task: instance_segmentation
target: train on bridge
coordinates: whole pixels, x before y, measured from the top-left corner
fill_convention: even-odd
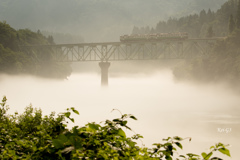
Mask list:
[[[188,39],[188,33],[184,32],[185,33],[165,33],[149,34],[142,34],[126,35],[120,36],[120,41],[123,42],[133,42],[150,41],[154,41],[171,40],[184,40]]]

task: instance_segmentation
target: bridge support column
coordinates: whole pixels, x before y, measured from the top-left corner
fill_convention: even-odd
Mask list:
[[[99,62],[99,65],[101,69],[101,85],[103,86],[107,86],[108,84],[108,69],[110,66],[110,62]]]

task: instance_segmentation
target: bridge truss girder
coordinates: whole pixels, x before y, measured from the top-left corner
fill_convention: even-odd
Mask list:
[[[100,61],[104,62],[111,61],[139,60],[144,60],[167,59],[185,59],[204,56],[208,56],[213,41],[203,40],[185,40],[181,41],[171,41],[149,42],[132,42],[126,43],[120,42],[98,43],[93,43],[71,44],[51,45],[27,46],[23,46],[22,49],[29,54],[31,54],[36,57],[47,52],[51,53],[52,57],[55,61],[62,62],[69,62],[92,61]]]

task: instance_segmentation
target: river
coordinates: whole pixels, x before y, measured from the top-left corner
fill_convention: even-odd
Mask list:
[[[31,103],[34,107],[41,108],[44,114],[48,114],[52,111],[59,113],[64,111],[69,107],[74,107],[80,112],[80,116],[74,116],[77,125],[84,125],[85,123],[94,121],[98,122],[114,118],[121,115],[118,111],[110,112],[114,109],[117,109],[124,113],[135,115],[139,119],[136,121],[130,120],[129,125],[136,132],[144,136],[143,143],[148,146],[156,142],[161,142],[162,138],[166,138],[170,136],[192,137],[191,143],[186,140],[183,144],[184,152],[191,152],[199,154],[202,152],[208,152],[208,148],[218,142],[231,145],[230,149],[233,160],[237,160],[240,155],[239,149],[240,139],[240,97],[222,84],[215,84],[197,85],[193,83],[179,82],[175,80],[169,69],[164,69],[152,74],[139,73],[116,76],[110,74],[109,81],[109,86],[104,88],[100,86],[100,73],[96,72],[73,73],[67,80],[57,80],[40,78],[28,75],[22,76],[4,75],[0,75],[0,96],[7,95],[8,103],[10,107],[10,113],[17,111],[22,113],[25,107]],[[228,159],[225,155],[221,157]]]

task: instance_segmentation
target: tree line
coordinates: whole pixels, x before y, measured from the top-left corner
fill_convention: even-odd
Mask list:
[[[191,15],[177,19],[175,18],[171,18],[167,21],[162,21],[158,22],[156,28],[149,29],[149,27],[142,28],[134,27],[133,30],[133,34],[140,34],[168,32],[187,32],[189,35],[189,37],[199,38],[214,37],[225,37],[224,40],[218,41],[215,43],[208,57],[200,57],[190,60],[186,60],[182,63],[177,65],[173,70],[173,72],[176,78],[182,80],[191,80],[203,82],[207,82],[226,81],[236,89],[240,89],[240,82],[239,84],[240,76],[240,10],[240,0],[229,0],[222,5],[220,9],[213,13],[210,9],[207,11],[203,10],[198,14]]]
[[[55,44],[54,40],[52,36],[44,36],[40,31],[34,32],[28,29],[22,29],[16,30],[4,21],[2,23],[0,20],[0,73],[17,74],[21,73],[22,74],[31,74],[39,76],[49,77],[56,78],[65,78],[71,74],[71,68],[69,64],[63,63],[62,64],[58,63],[53,60],[51,52],[47,51],[40,55],[34,55],[23,52],[19,46],[30,45],[40,45]]]
[[[239,47],[240,41],[240,1],[232,0],[227,1],[217,13],[221,13],[214,21],[218,21],[222,20],[223,24],[225,21],[225,24],[221,26],[223,28],[222,33],[228,33],[225,39],[217,42],[213,47],[208,57],[201,57],[191,60],[187,60],[183,63],[174,68],[173,72],[176,78],[181,79],[191,79],[196,81],[207,82],[211,82],[224,81],[226,82],[235,89],[238,90],[240,89],[240,82],[239,84],[240,76],[240,45]],[[214,33],[218,33],[214,30],[213,28]]]
[[[159,21],[156,25],[156,27],[154,27],[150,28],[149,26],[145,27],[139,27],[135,26],[133,29],[132,34],[152,34],[157,33],[180,32],[186,32],[188,33],[190,37],[199,38],[207,37],[212,36],[217,36],[219,37],[226,36],[234,30],[235,26],[239,26],[240,21],[239,4],[239,0],[229,0],[221,6],[221,8],[215,12],[210,9],[206,10],[202,10],[199,14],[192,14],[184,17],[178,18],[174,18],[170,17],[167,21]],[[210,35],[209,34],[210,29],[211,31],[212,29],[214,34]],[[228,23],[231,18],[231,25],[230,27]]]

